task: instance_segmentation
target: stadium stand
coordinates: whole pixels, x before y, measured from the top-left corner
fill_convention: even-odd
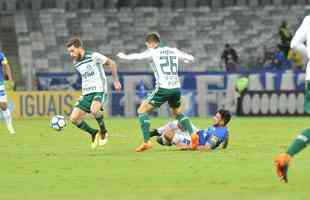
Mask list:
[[[15,65],[22,66],[20,71],[22,75],[27,73],[65,71],[72,71],[70,58],[65,52],[64,44],[70,36],[80,36],[89,48],[96,49],[105,54],[113,57],[119,51],[138,52],[144,49],[143,35],[149,31],[159,31],[165,43],[171,46],[176,46],[185,51],[191,53],[197,58],[194,71],[219,70],[221,52],[225,43],[232,44],[240,56],[242,65],[246,65],[254,58],[258,48],[264,45],[275,46],[279,41],[277,30],[281,21],[286,20],[291,28],[291,30],[295,30],[301,19],[309,12],[309,7],[303,5],[310,3],[306,0],[297,0],[293,1],[285,0],[256,0],[252,1],[244,0],[225,1],[209,0],[182,1],[170,0],[153,2],[148,0],[138,1],[96,0],[88,2],[76,0],[65,1],[41,0],[24,0],[16,1],[0,0],[1,22],[9,15],[13,25],[0,35],[2,48],[10,48],[9,53],[10,60],[17,60]],[[119,62],[121,69],[132,70],[150,70],[145,63],[137,62],[131,64]]]

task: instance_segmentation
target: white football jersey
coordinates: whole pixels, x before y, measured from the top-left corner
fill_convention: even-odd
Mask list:
[[[81,74],[82,80],[82,95],[84,95],[96,92],[103,92],[107,93],[107,81],[105,73],[103,66],[107,61],[107,57],[99,53],[95,52],[86,52],[84,56],[81,60],[75,62],[74,65],[75,69]]]
[[[310,28],[309,30],[310,24],[310,17],[308,14],[303,20],[302,24],[300,25],[291,41],[291,43],[290,45],[293,50],[296,51],[300,52],[302,54],[304,58],[308,58],[308,61],[306,69],[306,78],[305,76],[306,81],[310,81],[310,61],[309,63],[310,55]]]
[[[188,60],[194,60],[193,56],[180,51],[176,48],[166,47],[158,47],[154,49],[149,49],[141,53],[132,54],[126,55],[121,58],[129,60],[139,60],[146,59],[149,61],[150,65],[153,70],[156,80],[156,87],[161,88],[169,89],[180,88],[180,82],[178,74],[179,64],[179,59]]]

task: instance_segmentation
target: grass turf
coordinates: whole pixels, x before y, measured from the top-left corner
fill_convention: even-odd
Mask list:
[[[310,177],[310,161],[307,156],[307,149],[296,156],[289,170],[289,184],[280,183],[275,175],[272,160],[275,155],[284,151],[298,133],[308,126],[309,118],[238,118],[234,117],[230,124],[231,137],[228,149],[223,151],[216,150],[212,152],[183,152],[175,151],[173,147],[163,147],[156,144],[154,148],[148,152],[138,153],[133,151],[142,140],[137,119],[115,118],[107,118],[106,123],[110,133],[110,138],[108,143],[103,149],[91,150],[88,136],[70,124],[63,132],[56,132],[50,129],[48,120],[15,120],[17,135],[8,135],[4,123],[0,127],[0,199],[7,200],[27,199],[36,200],[66,200],[105,199],[112,200],[117,199],[128,200],[147,199],[151,200],[188,199],[224,199],[235,200],[249,199],[253,200],[270,199],[290,200],[295,199],[301,200],[309,198],[308,181]],[[213,122],[200,118],[193,118],[192,121],[199,127],[206,127]],[[169,120],[164,118],[152,118],[152,127],[160,126]],[[95,126],[94,122],[90,123]]]

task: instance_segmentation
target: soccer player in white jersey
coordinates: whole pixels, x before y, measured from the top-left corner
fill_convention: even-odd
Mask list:
[[[175,145],[177,149],[182,150],[196,150],[207,151],[220,148],[225,149],[228,145],[229,135],[229,131],[227,125],[231,119],[231,115],[229,111],[223,109],[219,109],[216,113],[213,118],[213,125],[209,126],[208,129],[197,129],[192,123],[192,127],[195,133],[190,136],[178,121],[173,121],[168,123],[164,126],[150,131],[152,137],[157,135],[157,142],[162,145],[170,146]]]
[[[3,116],[7,126],[9,133],[14,134],[16,133],[12,124],[12,119],[10,111],[7,106],[7,97],[5,92],[4,75],[4,71],[8,78],[8,79],[12,85],[14,85],[14,81],[13,81],[11,69],[7,59],[4,54],[4,53],[0,51],[0,106],[2,113]]]
[[[74,61],[73,66],[81,75],[82,79],[82,95],[73,110],[70,116],[71,122],[84,131],[90,134],[92,143],[91,147],[95,149],[98,145],[103,146],[107,141],[107,131],[104,122],[103,115],[101,111],[107,98],[107,81],[103,65],[107,65],[111,69],[112,75],[114,82],[114,87],[116,91],[121,91],[121,85],[118,79],[117,70],[117,66],[115,62],[111,59],[97,52],[93,52],[85,50],[80,39],[78,38],[73,38],[66,44],[67,50]],[[90,127],[82,118],[88,113],[93,115],[98,123],[100,130]]]
[[[293,51],[297,51],[301,53],[305,59],[308,59],[306,70],[305,87],[304,109],[306,113],[310,113],[310,60],[309,62],[310,56],[310,16],[306,16],[292,39],[291,43],[291,47]],[[277,176],[284,182],[288,182],[288,170],[289,164],[293,157],[305,148],[310,144],[310,128],[304,130],[299,134],[288,148],[286,152],[278,155],[275,159],[275,164]]]
[[[129,60],[140,60],[145,59],[149,61],[152,69],[153,69],[156,80],[156,84],[155,88],[140,105],[138,109],[139,121],[141,125],[141,130],[145,141],[136,149],[137,152],[141,152],[151,148],[152,144],[150,141],[150,135],[149,131],[150,125],[150,121],[148,113],[157,107],[160,107],[163,103],[168,102],[172,110],[172,113],[176,118],[189,133],[193,133],[190,121],[180,110],[181,98],[181,94],[180,83],[178,75],[178,63],[179,59],[189,61],[193,61],[194,57],[175,48],[165,47],[160,47],[160,36],[156,33],[150,33],[146,35],[145,43],[148,49],[142,53],[126,54],[121,52],[117,54],[118,58]]]
[[[150,135],[151,137],[156,136],[157,138],[157,142],[162,145],[168,146],[175,145],[177,149],[184,149],[182,148],[189,146],[187,145],[191,145],[191,138],[190,134],[182,127],[182,125],[176,120],[169,122],[163,126],[152,130],[150,131]],[[192,123],[192,127],[194,131],[198,131],[198,130]]]

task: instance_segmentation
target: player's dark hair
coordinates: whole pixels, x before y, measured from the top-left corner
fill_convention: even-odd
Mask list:
[[[219,109],[221,110],[218,110],[218,112],[221,116],[222,120],[223,119],[225,127],[227,124],[228,124],[231,118],[231,113],[227,110],[223,109]]]
[[[160,35],[159,34],[155,32],[150,32],[152,33],[148,33],[146,36],[145,41],[148,42],[153,42],[160,43]]]
[[[67,49],[68,48],[72,46],[76,47],[77,48],[81,47],[82,46],[82,42],[80,38],[76,37],[73,37],[75,38],[71,38],[66,44]]]

